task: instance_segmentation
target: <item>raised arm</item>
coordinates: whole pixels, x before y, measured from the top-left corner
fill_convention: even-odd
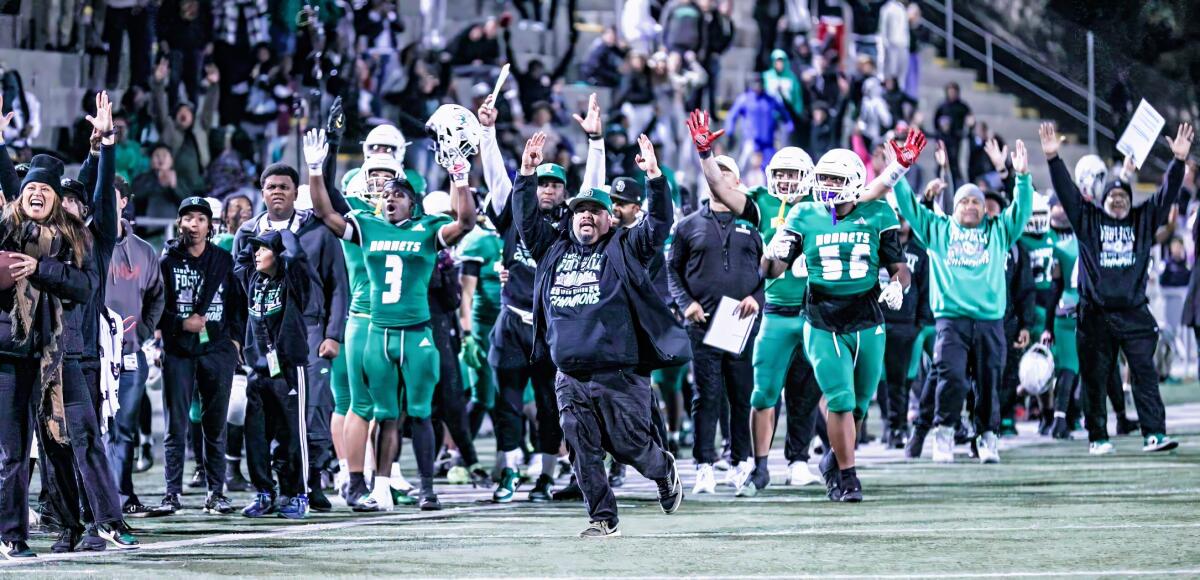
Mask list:
[[[1168,217],[1169,211],[1175,204],[1182,186],[1186,161],[1191,148],[1194,135],[1194,128],[1189,123],[1182,123],[1177,130],[1176,138],[1164,137],[1173,152],[1174,156],[1152,201],[1156,210],[1155,225],[1159,225]]]
[[[558,237],[558,231],[540,216],[536,194],[537,183],[535,174],[536,168],[543,160],[544,133],[538,131],[526,143],[516,185],[513,196],[513,218],[516,222],[520,236],[535,260],[540,260]]]
[[[460,159],[458,163],[450,169],[451,177],[451,198],[456,214],[455,221],[442,226],[439,231],[439,237],[442,244],[446,247],[453,247],[468,233],[476,226],[477,216],[474,196],[470,190],[468,177],[470,170],[470,163],[465,159]]]
[[[583,178],[582,187],[584,191],[604,185],[606,180],[606,157],[603,130],[603,121],[596,94],[592,93],[589,98],[587,117],[582,117],[577,114],[572,115],[588,138],[588,153]]]
[[[150,83],[153,100],[153,107],[154,117],[160,133],[161,141],[174,151],[180,146],[183,140],[182,136],[177,129],[168,109],[168,101],[165,87],[170,70],[167,60],[163,59],[156,66]]]
[[[117,198],[113,183],[115,176],[115,137],[113,131],[112,104],[106,91],[100,91],[96,97],[96,117],[90,115],[86,118],[101,135],[101,144],[97,172],[91,204],[97,238],[97,242],[103,242],[110,250],[116,243],[118,235],[118,226],[119,214]]]
[[[919,203],[915,194],[905,179],[900,179],[895,186],[895,198],[899,214],[910,223],[914,235],[925,247],[929,249],[933,222],[946,218],[937,216],[929,209]]]
[[[895,140],[889,141],[889,146],[886,150],[890,161],[888,166],[868,186],[866,192],[859,196],[859,202],[863,203],[884,198],[888,192],[894,188],[898,182],[904,181],[904,177],[911,166],[916,162],[926,145],[926,136],[918,129],[914,127],[909,130],[904,145],[898,144]]]
[[[324,130],[310,129],[304,137],[304,154],[309,172],[310,195],[312,200],[314,212],[339,239],[344,239],[348,227],[348,223],[343,215],[334,210],[322,176],[322,168],[328,149]]]
[[[654,149],[649,137],[642,133],[638,140],[640,151],[635,160],[639,168],[646,173],[649,192],[646,217],[630,229],[630,239],[641,260],[648,261],[654,256],[660,254],[673,222],[673,206],[666,181],[659,167]]]
[[[345,129],[345,116],[341,96],[334,99],[329,112],[326,130],[326,137],[332,155],[327,155],[322,169],[326,190],[329,195],[335,211],[344,215],[351,210],[340,191],[336,181],[337,165],[337,156]]]
[[[484,181],[489,193],[484,203],[485,208],[489,207],[497,214],[502,213],[508,201],[512,191],[513,185],[505,166],[502,154],[499,148],[494,125],[498,114],[495,108],[493,98],[489,95],[478,111],[478,119],[483,129],[480,146],[480,159]]]
[[[1028,153],[1022,140],[1016,140],[1014,150],[1011,155],[1013,168],[1015,174],[1016,186],[1014,193],[1014,201],[1002,212],[1000,219],[1007,234],[1006,240],[1010,243],[1015,242],[1022,232],[1032,213],[1032,203],[1033,189],[1031,176],[1028,171]]]
[[[20,195],[21,183],[4,141],[3,134],[8,128],[15,115],[15,110],[5,114],[0,114],[0,187],[3,191],[5,199],[0,199],[0,207],[6,200],[10,201],[18,199]],[[4,102],[0,94],[0,110],[2,110]]]
[[[711,149],[714,141],[724,134],[724,129],[713,132],[709,129],[710,119],[708,112],[694,109],[686,123],[701,160],[701,168],[710,191],[715,199],[732,210],[734,214],[739,216],[743,215],[749,202],[748,197],[742,192],[735,189],[727,184],[720,167],[715,160]]]
[[[207,131],[213,128],[220,94],[219,87],[220,76],[219,69],[213,64],[208,64],[205,69],[208,86],[197,116],[196,122],[201,130]]]
[[[1084,204],[1089,202],[1084,201],[1080,192],[1070,172],[1058,154],[1060,142],[1053,124],[1048,122],[1043,122],[1038,130],[1042,149],[1047,159],[1050,172],[1051,184],[1072,226],[1077,229],[1080,227]]]

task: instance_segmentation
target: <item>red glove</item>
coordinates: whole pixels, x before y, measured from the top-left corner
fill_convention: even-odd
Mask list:
[[[907,169],[917,160],[926,143],[926,139],[923,133],[914,126],[908,132],[907,138],[903,146],[898,145],[894,140],[889,142],[899,164]]]
[[[692,112],[687,123],[692,139],[696,146],[697,151],[705,155],[710,152],[714,141],[724,134],[724,128],[713,133],[709,129],[709,125],[710,119],[709,114],[698,109]]]

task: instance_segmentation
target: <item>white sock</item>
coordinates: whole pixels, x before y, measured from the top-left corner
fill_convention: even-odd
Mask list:
[[[552,454],[544,453],[541,456],[542,474],[547,475],[553,478],[555,475],[557,467],[557,456]]]

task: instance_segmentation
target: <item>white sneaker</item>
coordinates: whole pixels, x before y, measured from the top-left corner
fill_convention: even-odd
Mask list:
[[[399,463],[393,462],[391,476],[389,479],[391,487],[406,493],[413,490],[414,486],[406,480],[400,469]]]
[[[941,426],[934,429],[934,435],[933,462],[938,463],[954,463],[954,427]]]
[[[1089,454],[1095,456],[1109,455],[1115,453],[1115,447],[1109,440],[1103,440],[1090,443],[1089,448]]]
[[[382,511],[390,511],[394,508],[394,504],[391,492],[391,488],[395,486],[396,479],[376,476],[373,485],[370,496],[375,501]]]
[[[789,464],[786,485],[794,487],[801,487],[817,483],[822,481],[820,475],[811,471],[805,462],[796,461]]]
[[[732,484],[735,490],[735,495],[741,495],[746,486],[755,468],[753,460],[743,460],[734,467],[730,472],[732,476]]]
[[[692,490],[692,495],[697,495],[705,493],[715,494],[716,483],[715,476],[712,464],[699,464],[696,470],[696,480]]]
[[[998,439],[994,432],[988,431],[978,437],[977,444],[979,459],[982,464],[996,464],[1000,463],[1000,458],[998,450]]]

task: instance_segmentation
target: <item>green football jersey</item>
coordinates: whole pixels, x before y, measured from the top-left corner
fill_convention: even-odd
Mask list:
[[[1052,230],[1041,236],[1036,236],[1026,233],[1019,238],[1018,243],[1030,254],[1030,261],[1036,288],[1038,292],[1049,290],[1052,285],[1052,275],[1055,259],[1055,249],[1057,241],[1057,236]]]
[[[804,305],[808,274],[805,257],[801,254],[779,278],[767,279],[765,286],[766,302],[773,305],[796,307]],[[786,217],[779,209],[785,206],[781,200],[771,195],[765,187],[756,187],[746,193],[757,204],[760,215],[759,231],[764,243],[769,243],[778,227],[784,223]]]
[[[807,261],[809,285],[825,294],[835,296],[851,296],[864,293],[878,285],[880,234],[885,231],[900,228],[896,214],[886,202],[878,200],[856,205],[850,213],[834,222],[828,207],[815,202],[801,202],[790,210],[784,228],[802,236],[801,252]]]
[[[498,316],[500,309],[501,286],[499,272],[502,268],[502,259],[503,239],[492,229],[484,227],[482,223],[464,238],[459,247],[459,258],[463,261],[477,262],[480,267],[479,279],[474,297],[472,314],[475,319],[484,321],[493,320]]]
[[[437,231],[451,220],[445,216],[424,216],[397,225],[358,209],[348,214],[348,218],[353,222],[365,261],[365,267],[370,283],[371,324],[386,328],[406,327],[426,322],[430,319],[428,293],[432,273],[436,265],[438,250]]]
[[[370,282],[366,269],[362,248],[356,244],[342,240],[342,244],[350,291],[349,311],[353,313],[371,313]],[[355,196],[346,196],[345,199],[352,210],[373,213],[373,209],[367,201]]]
[[[1079,276],[1079,266],[1078,259],[1079,251],[1077,238],[1072,234],[1057,235],[1054,250],[1054,257],[1059,265],[1064,285],[1062,295],[1057,306],[1057,311],[1067,313],[1074,312],[1079,302],[1078,282]]]
[[[221,233],[213,236],[211,242],[216,246],[229,252],[232,252],[234,240],[234,235],[229,233]]]

